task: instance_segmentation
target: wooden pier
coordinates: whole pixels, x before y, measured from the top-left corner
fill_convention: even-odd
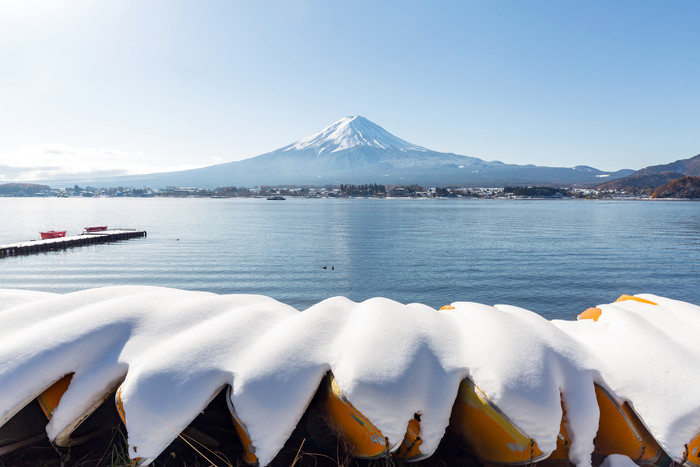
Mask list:
[[[146,237],[148,232],[129,229],[115,229],[89,233],[84,233],[80,235],[42,240],[36,240],[6,245],[0,245],[0,257],[32,254],[75,247],[106,243],[128,239]]]

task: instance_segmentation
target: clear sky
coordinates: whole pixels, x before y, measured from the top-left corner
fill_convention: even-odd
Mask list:
[[[565,166],[589,165],[605,170],[634,169],[693,156],[700,151],[700,0],[635,0],[331,1],[325,0],[245,1],[223,0],[0,0],[0,180],[45,178],[79,170],[140,173],[210,165],[260,155],[307,136],[347,115],[362,115],[407,141],[435,150],[512,163]]]

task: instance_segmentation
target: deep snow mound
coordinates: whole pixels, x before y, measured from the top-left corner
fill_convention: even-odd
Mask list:
[[[329,298],[302,312],[270,298],[258,295],[221,295],[164,288],[132,286],[99,288],[60,295],[0,289],[0,427],[55,383],[72,375],[45,428],[50,439],[65,443],[81,420],[115,390],[127,431],[130,456],[146,462],[157,457],[180,432],[227,386],[229,404],[261,465],[272,462],[330,374],[337,394],[378,431],[386,453],[399,452],[410,422],[419,420],[420,458],[430,456],[438,447],[468,381],[484,403],[531,444],[517,447],[530,462],[536,447],[544,458],[557,450],[564,431],[566,439],[565,457],[580,465],[590,464],[592,452],[603,454],[594,442],[599,429],[599,387],[613,394],[614,404],[628,401],[668,455],[679,462],[689,455],[685,446],[700,433],[700,398],[694,390],[700,383],[700,351],[692,338],[700,328],[698,306],[653,296],[600,306],[598,320],[550,321],[519,307],[458,302],[437,310],[421,304],[403,304],[380,297],[357,303],[342,297]]]

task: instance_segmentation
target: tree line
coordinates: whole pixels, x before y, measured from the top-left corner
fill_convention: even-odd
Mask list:
[[[347,184],[340,184],[340,190],[341,194],[345,196],[375,196],[386,195],[386,188],[384,185],[374,184],[359,185]]]

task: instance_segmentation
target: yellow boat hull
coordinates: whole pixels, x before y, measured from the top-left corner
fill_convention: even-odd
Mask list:
[[[465,442],[468,450],[484,462],[516,465],[527,464],[543,460],[548,457],[540,450],[535,441],[520,429],[469,379],[464,379],[460,385],[450,421],[450,430]]]
[[[600,414],[599,428],[594,443],[594,454],[602,459],[612,454],[620,454],[625,455],[640,465],[666,465],[670,460],[627,402],[621,405],[601,386],[595,384],[595,391]]]
[[[389,439],[345,397],[332,374],[326,380],[324,397],[322,401],[328,419],[334,430],[340,437],[346,445],[347,452],[355,457],[363,459],[375,459],[389,456],[393,452],[393,456],[410,462],[419,460],[427,457],[419,451],[422,443],[420,436],[420,416],[416,415],[408,423],[406,433],[400,445],[396,446],[391,444]]]

